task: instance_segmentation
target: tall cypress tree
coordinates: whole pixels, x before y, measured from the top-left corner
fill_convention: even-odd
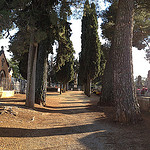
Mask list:
[[[66,22],[63,24],[62,25],[62,29],[59,31],[63,31],[59,33],[59,41],[58,39],[59,46],[57,50],[56,63],[57,69],[56,73],[57,79],[60,83],[60,93],[61,95],[61,90],[62,84],[65,92],[65,87],[67,83],[73,79],[74,72],[73,68],[74,64],[74,55],[73,57],[74,51],[72,41],[70,40],[71,34],[70,23]]]
[[[101,55],[100,44],[98,33],[98,24],[96,11],[94,2],[91,4],[91,8],[88,0],[85,2],[84,11],[84,12],[82,20],[82,33],[81,38],[82,48],[80,58],[80,76],[82,81],[84,85],[85,90],[85,94],[88,96],[90,96],[91,92],[90,91],[91,87],[90,86],[91,81],[97,76],[100,70],[100,59]]]
[[[60,82],[60,95],[61,93],[61,89],[63,84],[63,92],[67,91],[66,90],[66,84],[72,80],[73,80],[74,74],[74,67],[73,69],[74,63],[74,59],[73,54],[69,59],[70,60],[65,62],[65,63],[66,64],[61,67],[60,68],[56,73],[57,80]]]

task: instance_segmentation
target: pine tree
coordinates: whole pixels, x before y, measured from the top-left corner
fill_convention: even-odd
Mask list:
[[[102,17],[103,22],[101,25],[102,32],[103,38],[104,38],[108,41],[109,45],[109,50],[107,60],[106,66],[102,80],[102,93],[100,97],[100,101],[99,104],[102,105],[107,105],[107,106],[111,105],[115,105],[113,94],[113,71],[113,62],[112,58],[113,58],[112,44],[115,32],[115,27],[116,17],[118,6],[118,2],[116,1],[112,3],[112,4],[108,9],[103,12]],[[150,34],[148,30],[149,24],[149,20],[144,18],[149,18],[149,14],[147,10],[142,6],[141,7],[141,2],[140,0],[140,5],[139,2],[135,4],[139,6],[136,6],[135,8],[134,23],[132,45],[140,50],[143,49],[145,49],[147,45],[145,41],[148,41],[149,37],[149,33]]]
[[[114,85],[113,90],[114,98],[116,109],[116,121],[122,122],[125,123],[136,123],[140,118],[140,110],[139,105],[136,98],[134,84],[133,78],[132,57],[132,45],[133,25],[133,20],[134,4],[134,0],[129,0],[131,1],[125,0],[119,0],[117,14],[115,30],[114,39],[112,47],[114,55],[113,54],[114,70],[113,79]]]

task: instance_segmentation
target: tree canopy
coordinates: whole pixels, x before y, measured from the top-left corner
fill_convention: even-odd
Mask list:
[[[134,23],[133,38],[132,45],[140,50],[142,49],[146,51],[148,53],[150,48],[149,44],[150,38],[149,39],[150,31],[150,20],[147,18],[150,18],[150,13],[149,6],[147,6],[149,3],[149,1],[145,0],[147,1],[136,1],[134,17]],[[111,6],[102,12],[102,18],[103,22],[101,25],[102,32],[102,36],[111,43],[111,42],[113,39],[115,24],[117,15],[116,17],[116,15],[118,7],[118,2],[113,0]]]

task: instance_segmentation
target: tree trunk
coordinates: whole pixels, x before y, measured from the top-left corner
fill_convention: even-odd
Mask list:
[[[87,83],[84,83],[84,94],[87,95]]]
[[[48,56],[47,49],[45,49],[45,46],[43,42],[41,41],[39,44],[38,56],[37,59],[36,78],[36,82],[35,97],[35,103],[40,104],[38,105],[42,104],[44,107],[46,103],[46,99],[47,85],[47,73],[48,67],[47,69],[48,65],[47,64],[48,60]]]
[[[87,92],[86,94],[89,98],[91,95],[91,82],[90,75],[87,75]]]
[[[113,89],[115,104],[116,102],[116,121],[122,122],[125,123],[135,123],[141,118],[139,104],[138,104],[135,92],[133,77],[133,73],[132,54],[132,46],[133,26],[133,20],[134,4],[134,0],[119,0],[117,16],[116,23],[114,39],[114,45],[113,49],[114,55],[113,59],[114,63],[114,91]]]
[[[27,85],[26,100],[26,106],[30,108],[34,108],[35,98],[35,85],[36,71],[36,67],[37,51],[38,45],[36,44],[35,46],[34,41],[34,35],[32,32],[30,42],[30,46],[28,58],[28,63],[27,78]]]
[[[62,92],[62,83],[60,83],[60,95]]]
[[[63,83],[63,93],[67,92],[66,91],[66,83]]]
[[[66,87],[66,91],[68,91],[69,87],[69,82],[67,82]]]
[[[98,105],[105,106],[113,106],[114,104],[113,89],[113,62],[112,60],[113,56],[113,52],[111,47],[107,58],[106,66],[104,72],[104,74],[102,80],[102,88],[100,98],[100,102],[99,100]]]

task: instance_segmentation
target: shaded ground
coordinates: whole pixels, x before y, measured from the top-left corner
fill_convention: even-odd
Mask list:
[[[112,120],[113,112],[112,108],[108,107],[104,108],[104,107],[97,108],[96,104],[99,98],[98,96],[94,95],[90,98],[86,97],[82,92],[78,91],[71,91],[61,95],[55,92],[47,94],[47,106],[45,107],[40,106],[36,105],[34,110],[28,109],[24,106],[25,102],[25,95],[16,94],[13,98],[7,99],[0,99],[0,150],[82,150],[80,149],[87,150],[150,150],[150,113],[148,112],[142,114],[144,119],[143,121],[136,125],[126,125],[126,126],[114,123]]]

